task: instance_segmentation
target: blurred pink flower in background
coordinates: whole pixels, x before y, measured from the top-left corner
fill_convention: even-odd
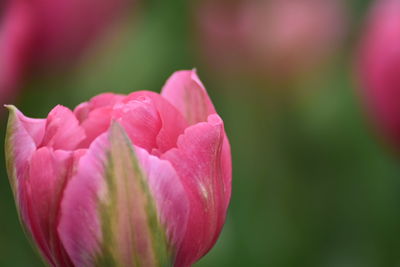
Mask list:
[[[222,0],[204,0],[198,2],[194,8],[196,15],[196,24],[199,32],[198,37],[203,54],[208,64],[218,69],[231,72],[246,72],[263,76],[268,75],[277,75],[284,77],[301,74],[316,67],[334,53],[339,47],[344,37],[347,11],[342,0],[281,0],[277,1],[243,0],[232,1]]]
[[[128,0],[8,0],[4,5],[4,9],[0,18],[0,102],[11,101],[10,97],[20,88],[27,77],[40,72],[45,73],[63,69],[77,63],[82,55],[111,27],[113,22],[121,18],[127,4]]]
[[[398,151],[400,148],[400,0],[377,0],[373,5],[365,27],[364,35],[362,39],[358,67],[362,89],[362,93],[366,103],[367,110],[372,118],[378,129]]]
[[[125,95],[107,93],[99,95],[76,107],[74,111],[62,106],[56,106],[45,119],[33,119],[25,116],[13,106],[9,106],[10,112],[6,141],[6,159],[9,178],[22,222],[50,266],[170,266],[183,267],[190,266],[208,252],[216,242],[224,224],[231,194],[231,178],[232,174],[230,146],[224,128],[224,123],[217,113],[203,85],[194,71],[181,71],[174,74],[167,82],[160,94],[147,91],[140,91]]]

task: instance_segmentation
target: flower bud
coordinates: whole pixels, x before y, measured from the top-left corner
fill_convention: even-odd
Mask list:
[[[0,103],[4,103],[9,100],[22,85],[25,79],[34,73],[41,72],[49,72],[76,64],[87,49],[93,46],[109,29],[117,19],[121,17],[128,0],[8,0],[4,3],[4,9],[0,17]]]
[[[198,36],[200,47],[205,63],[223,73],[241,73],[263,77],[267,76],[272,77],[277,76],[285,79],[302,74],[306,71],[313,71],[328,59],[340,45],[344,35],[346,19],[346,9],[344,3],[340,0],[281,0],[277,1],[261,0],[201,0],[195,6],[196,19],[195,23],[198,30]]]
[[[360,50],[360,55],[358,65],[358,71],[362,89],[362,93],[367,111],[377,129],[386,140],[387,144],[392,144],[396,150],[400,150],[400,106],[398,102],[400,94],[400,0],[380,0],[375,2],[365,25],[365,31],[362,40]]]
[[[194,71],[182,71],[174,74],[164,86],[161,95],[147,91],[134,92],[126,96],[108,93],[99,95],[71,110],[57,105],[45,119],[33,119],[25,116],[13,106],[8,106],[10,113],[6,139],[6,157],[8,173],[22,223],[47,262],[53,266],[190,266],[210,250],[218,238],[224,223],[231,193],[231,163],[230,146],[224,130],[223,121],[218,115],[202,84]]]

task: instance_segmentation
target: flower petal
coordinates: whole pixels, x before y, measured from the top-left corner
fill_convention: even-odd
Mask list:
[[[58,220],[58,208],[64,186],[67,180],[75,158],[73,152],[57,151],[54,152],[52,148],[44,147],[37,150],[37,144],[40,143],[43,136],[46,121],[41,119],[33,119],[25,117],[22,113],[12,106],[7,106],[10,112],[6,141],[6,157],[8,173],[15,197],[20,218],[22,224],[26,229],[29,236],[35,240],[43,256],[51,263],[60,262],[66,264],[63,266],[71,266],[68,257],[59,241],[56,231],[56,227]]]
[[[120,102],[126,97],[125,95],[110,93],[103,93],[91,98],[91,100],[89,102],[90,109],[92,110],[103,107],[111,107]]]
[[[112,107],[103,107],[95,109],[89,113],[86,119],[82,122],[80,126],[84,129],[86,137],[80,144],[81,147],[88,148],[93,141],[100,135],[105,132],[106,132],[110,125],[113,113]]]
[[[178,138],[178,148],[172,149],[164,154],[162,158],[170,161],[180,177],[185,189],[188,194],[190,202],[190,214],[186,233],[179,251],[178,252],[176,266],[188,266],[192,264],[207,252],[213,245],[216,242],[225,220],[227,205],[231,190],[230,178],[223,174],[225,168],[230,167],[230,155],[222,154],[229,152],[229,144],[225,143],[225,137],[222,120],[215,114],[208,117],[208,122],[199,123],[186,129],[185,133]]]
[[[180,71],[173,74],[168,80],[162,90],[161,95],[166,99],[180,111],[190,125],[200,122],[207,121],[207,117],[211,114],[217,113],[203,85],[194,70],[192,71]]]
[[[24,195],[28,218],[24,223],[29,224],[28,229],[30,229],[32,235],[42,252],[50,262],[60,264],[63,266],[72,266],[72,265],[59,239],[57,231],[59,208],[64,188],[67,182],[74,163],[74,153],[59,150],[54,152],[52,148],[42,147],[33,153],[29,163],[29,174],[23,182],[25,197]]]
[[[144,148],[150,152],[157,147],[156,139],[161,127],[161,122],[159,114],[156,109],[151,98],[145,97],[141,97],[136,99],[131,100],[124,104],[118,104],[114,106],[113,118],[121,124],[132,141],[135,145]]]
[[[65,107],[58,105],[50,112],[47,118],[46,124],[46,128],[45,132],[41,146],[48,146],[57,149],[72,150],[78,148],[78,146],[85,138],[85,133],[83,129],[79,126],[79,122],[71,110]]]
[[[147,91],[139,91],[131,94],[124,100],[143,98],[143,97],[151,99],[158,112],[161,122],[161,128],[158,133],[156,140],[157,146],[157,150],[159,153],[163,153],[172,148],[176,147],[176,143],[179,136],[183,133],[185,128],[187,128],[188,124],[183,116],[175,107],[162,97],[158,94],[153,92]]]
[[[8,175],[12,187],[17,201],[18,203],[18,182],[21,178],[26,176],[27,168],[27,164],[32,154],[36,149],[37,145],[41,142],[44,134],[45,120],[41,119],[34,119],[24,116],[15,106],[9,105],[5,107],[8,108],[10,113],[7,127],[7,131],[5,145],[6,159],[6,163]]]
[[[77,266],[131,266],[135,265],[150,266],[162,266],[171,260],[170,247],[166,238],[166,231],[161,223],[157,213],[155,201],[152,195],[144,173],[140,167],[131,143],[122,127],[115,122],[107,133],[100,136],[92,143],[87,154],[81,158],[76,175],[67,186],[62,204],[62,212],[60,225],[58,230],[64,245],[73,262]],[[146,153],[141,150],[142,162],[153,161],[155,158],[146,158]],[[151,174],[157,170],[156,166],[154,170],[150,169],[146,172]],[[165,172],[166,177],[169,172]]]
[[[173,251],[180,246],[186,232],[186,228],[189,212],[189,201],[179,177],[169,161],[161,159],[155,156],[151,155],[145,150],[135,146],[135,151],[139,160],[140,165],[147,178],[152,195],[155,197],[157,208],[160,214],[162,224],[167,230],[167,235],[170,241],[169,244],[173,247]]]
[[[64,193],[64,197],[61,203],[61,208],[60,223],[58,229],[60,238],[73,263],[77,266],[94,266],[94,258],[98,252],[101,238],[101,226],[97,212],[98,208],[98,198],[104,189],[104,182],[102,177],[104,170],[103,162],[106,162],[106,153],[104,152],[107,141],[107,137],[104,133],[102,136],[98,137],[88,150],[85,156],[83,156],[79,162],[76,175],[71,179]]]
[[[83,103],[79,105],[74,109],[74,113],[78,120],[82,123],[89,117],[90,112],[91,112],[97,109],[104,108],[111,108],[117,103],[122,101],[125,97],[126,96],[118,94],[110,93],[104,93],[98,95],[94,97],[89,101]]]

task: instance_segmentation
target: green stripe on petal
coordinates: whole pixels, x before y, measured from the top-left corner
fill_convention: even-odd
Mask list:
[[[5,144],[5,155],[6,167],[9,180],[14,196],[16,196],[16,173],[13,147],[13,142],[12,142],[14,134],[16,131],[16,119],[17,121],[16,109],[13,105],[9,105],[4,106],[9,110],[9,114],[6,133]]]
[[[132,145],[123,128],[118,123],[112,123],[109,135],[109,148],[106,154],[106,161],[104,165],[106,190],[100,193],[98,211],[100,218],[102,238],[99,251],[95,261],[95,266],[172,266],[172,252],[167,239],[165,227],[161,225],[155,202],[148,185],[147,180],[140,167]]]

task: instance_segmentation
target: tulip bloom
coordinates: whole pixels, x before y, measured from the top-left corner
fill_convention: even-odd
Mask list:
[[[400,107],[399,103],[400,93],[400,0],[381,0],[376,2],[372,9],[366,25],[366,31],[361,43],[360,58],[358,68],[363,91],[362,91],[369,114],[372,118],[378,129],[398,150],[400,147]]]
[[[7,169],[22,223],[48,263],[54,266],[189,266],[208,252],[217,240],[224,223],[231,193],[231,163],[230,146],[224,130],[223,121],[218,115],[202,84],[194,71],[182,71],[174,74],[167,82],[160,95],[149,91],[134,92],[126,96],[108,93],[99,95],[71,110],[62,106],[56,106],[45,119],[33,119],[25,116],[13,106],[9,106],[10,113],[6,141]]]
[[[243,73],[255,73],[264,77],[267,73],[273,76],[277,74],[281,77],[294,76],[302,73],[306,70],[313,70],[331,55],[339,45],[344,35],[346,10],[342,0],[281,0],[277,1],[261,0],[204,0],[195,5],[196,19],[200,48],[209,64],[223,71],[231,71]]]
[[[46,72],[72,65],[77,62],[87,49],[94,44],[121,15],[128,0],[7,0],[4,4],[4,9],[0,18],[0,102],[4,102],[10,98],[21,85],[28,75],[38,71]]]

